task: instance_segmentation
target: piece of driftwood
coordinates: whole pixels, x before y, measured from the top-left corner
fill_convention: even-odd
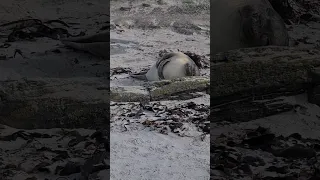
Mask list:
[[[144,86],[121,86],[111,87],[110,101],[121,102],[144,102],[154,101],[177,100],[185,100],[201,96],[203,96],[203,92],[207,93],[209,89],[210,83],[209,78],[197,76],[191,77],[186,77],[169,80],[155,81],[148,84]]]
[[[170,100],[184,100],[191,99],[202,95],[197,95],[194,93],[201,92],[206,92],[209,90],[210,84],[209,78],[205,77],[195,76],[192,77],[187,77],[179,78],[172,80],[166,80],[155,82],[154,82],[148,87],[150,95],[151,101]]]
[[[286,111],[292,110],[293,105],[281,100],[270,106],[270,102],[279,97],[300,94],[313,87],[307,73],[320,66],[320,51],[317,49],[301,49],[286,47],[274,47],[268,47],[250,48],[234,50],[218,54],[212,58],[211,69],[211,87],[210,91],[211,101],[211,114],[210,116],[212,121],[249,121],[255,119],[264,117]],[[264,100],[264,102],[257,102],[257,100]]]
[[[155,82],[146,87],[138,86],[109,87],[109,80],[102,78],[34,78],[30,79],[24,78],[8,70],[2,69],[4,71],[3,76],[0,80],[0,124],[4,124],[12,127],[25,129],[40,128],[93,128],[93,129],[105,127],[109,125],[109,107],[110,101],[127,102],[137,102],[157,100],[170,100],[180,98],[192,98],[196,92],[209,90],[209,78],[199,77],[183,78],[169,81]]]
[[[72,37],[64,39],[61,39],[61,42],[67,46],[68,46],[74,49],[83,51],[88,52],[99,57],[106,58],[106,59],[110,58],[110,32],[108,31],[104,31],[104,32],[92,35],[83,36],[79,37]]]
[[[98,78],[64,79],[58,78],[54,79],[44,78],[40,79],[25,79],[6,81],[0,81],[0,123],[11,126],[11,127],[28,129],[35,128],[96,128],[107,127],[109,124],[109,84],[107,80],[104,81]]]

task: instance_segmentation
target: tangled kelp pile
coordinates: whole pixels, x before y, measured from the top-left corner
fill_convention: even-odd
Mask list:
[[[20,20],[19,20],[3,24],[0,25],[0,31],[2,35],[3,36],[7,36],[7,42],[13,42],[21,40],[32,40],[35,38],[43,37],[47,37],[53,39],[58,40],[61,38],[72,37],[76,37],[85,35],[85,33],[81,32],[77,35],[73,35],[68,32],[67,28],[71,28],[69,24],[61,20],[57,19],[58,20],[53,20],[43,21],[39,19],[22,19]],[[58,24],[62,27],[51,27],[50,28],[51,24]],[[6,35],[4,34],[7,33]]]
[[[138,123],[157,131],[163,134],[167,134],[170,132],[175,133],[180,136],[192,136],[193,131],[197,131],[206,134],[210,133],[210,124],[208,120],[209,109],[208,105],[201,104],[197,104],[193,102],[182,103],[178,105],[169,106],[164,103],[158,102],[151,102],[146,104],[138,103],[111,103],[112,123],[122,126],[122,131],[126,131],[128,130],[126,126],[127,125]]]

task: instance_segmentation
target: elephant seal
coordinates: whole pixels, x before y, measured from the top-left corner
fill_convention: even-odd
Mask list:
[[[131,77],[143,80],[151,81],[155,81],[164,80],[162,79],[170,80],[181,77],[192,76],[199,76],[200,74],[199,68],[191,58],[185,54],[180,52],[175,52],[177,53],[170,53],[166,54],[162,57],[146,72],[138,74],[130,74]]]
[[[289,46],[289,37],[283,20],[279,14],[274,9],[268,0],[213,0],[210,6],[211,8],[210,20],[211,28],[210,38],[211,54],[214,54],[234,49],[271,45],[276,46]]]
[[[108,32],[104,32],[93,35],[89,35],[80,37],[74,37],[62,39],[61,38],[61,42],[67,46],[71,47],[77,50],[85,51],[97,56],[104,58],[110,58],[110,33]]]

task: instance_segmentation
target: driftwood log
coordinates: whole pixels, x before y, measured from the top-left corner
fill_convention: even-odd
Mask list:
[[[93,129],[98,128],[108,127],[109,123],[109,83],[97,78],[65,79],[58,78],[54,79],[45,78],[41,79],[23,79],[7,81],[0,81],[0,123],[17,128],[31,129],[34,128],[76,128],[84,127]]]
[[[223,53],[216,54],[211,61],[211,87],[210,91],[211,101],[211,110],[210,117],[212,122],[226,121],[239,122],[247,121],[268,116],[282,112],[289,111],[293,109],[295,105],[285,101],[284,96],[294,95],[312,91],[317,84],[312,82],[309,77],[310,72],[320,67],[320,49],[299,49],[291,47],[284,47],[270,46],[268,47],[248,48],[228,51]]]
[[[25,129],[40,128],[89,128],[93,129],[107,127],[110,119],[109,114],[110,114],[109,107],[110,101],[123,102],[146,102],[160,100],[188,99],[200,96],[197,92],[207,91],[209,88],[209,78],[202,77],[182,78],[169,81],[162,81],[151,83],[148,87],[138,86],[109,87],[109,80],[102,78],[24,78],[13,71],[0,68],[1,72],[0,83],[0,124],[8,125],[12,127]]]

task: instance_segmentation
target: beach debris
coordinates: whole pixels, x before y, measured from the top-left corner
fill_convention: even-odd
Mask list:
[[[7,36],[7,42],[13,42],[21,40],[25,40],[29,41],[39,37],[45,37],[53,39],[58,40],[61,38],[72,37],[76,37],[85,35],[84,31],[79,33],[80,34],[74,35],[69,33],[67,29],[60,27],[51,27],[49,26],[53,23],[58,23],[63,25],[63,27],[69,28],[70,26],[65,22],[61,20],[49,20],[44,22],[39,19],[23,19],[15,21],[14,21],[0,25],[0,32],[10,31],[9,32]]]

